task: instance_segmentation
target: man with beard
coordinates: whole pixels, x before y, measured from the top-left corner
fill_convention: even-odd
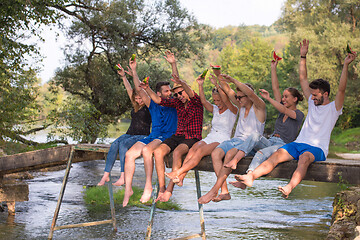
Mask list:
[[[325,161],[327,156],[331,133],[338,118],[342,113],[348,74],[348,66],[356,57],[356,52],[349,53],[345,59],[340,79],[338,91],[334,101],[330,102],[329,98],[330,92],[330,85],[326,80],[320,79],[314,80],[309,84],[307,79],[306,56],[309,45],[309,41],[304,39],[300,46],[300,62],[299,69],[300,85],[307,100],[308,98],[308,114],[301,130],[296,140],[280,148],[269,158],[255,169],[251,174],[235,176],[236,180],[251,188],[254,180],[271,172],[279,163],[292,160],[298,160],[298,165],[289,183],[285,186],[279,186],[278,189],[286,199],[291,192],[302,180],[305,176],[309,165],[315,161]]]

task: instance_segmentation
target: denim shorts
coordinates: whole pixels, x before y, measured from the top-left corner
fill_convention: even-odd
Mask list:
[[[225,141],[221,143],[217,146],[217,148],[221,148],[224,152],[225,154],[230,150],[234,148],[236,148],[244,142],[245,141],[239,138],[232,138],[232,139]]]
[[[167,139],[162,136],[151,136],[151,135],[141,140],[138,141],[141,142],[145,144],[146,145],[153,141],[154,140],[160,140],[162,143],[165,139]]]
[[[288,152],[295,160],[299,160],[299,156],[306,152],[310,152],[315,158],[314,162],[319,161],[325,161],[326,159],[324,153],[321,148],[315,147],[308,144],[303,143],[291,142],[279,148],[282,148]]]

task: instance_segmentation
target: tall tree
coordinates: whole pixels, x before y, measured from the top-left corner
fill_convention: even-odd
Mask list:
[[[85,105],[90,105],[90,108],[84,107],[78,109],[83,111],[96,108],[96,111],[86,112],[92,116],[93,121],[83,122],[84,126],[76,129],[98,129],[91,126],[101,124],[107,125],[131,108],[131,106],[114,68],[116,62],[126,66],[132,54],[136,53],[137,59],[143,61],[143,71],[139,70],[140,76],[150,75],[152,82],[159,80],[169,80],[170,74],[163,69],[155,67],[157,62],[160,61],[159,53],[167,49],[174,51],[179,59],[194,54],[200,54],[203,44],[207,37],[206,27],[199,26],[195,20],[186,10],[181,8],[178,0],[160,0],[151,2],[136,0],[116,0],[112,1],[90,0],[83,2],[82,7],[57,7],[62,11],[73,17],[73,22],[68,32],[69,43],[66,49],[67,63],[63,69],[59,69],[54,80],[56,84],[62,87],[68,92],[82,100]],[[90,131],[82,131],[82,142],[92,142],[98,137],[99,131],[95,130],[90,133],[92,137],[86,137]]]
[[[21,135],[37,130],[36,129],[28,130],[21,128],[34,121],[39,112],[39,106],[36,102],[36,98],[38,94],[39,81],[36,77],[36,70],[29,65],[25,57],[32,58],[39,58],[36,44],[28,43],[29,38],[37,39],[41,40],[39,28],[40,26],[54,23],[61,15],[53,8],[48,6],[55,4],[65,4],[63,0],[5,0],[0,2],[0,97],[0,139],[10,139],[27,143],[28,144],[37,144],[35,142],[24,139]]]
[[[331,0],[287,0],[284,6],[281,17],[276,24],[279,29],[290,34],[290,43],[286,52],[285,61],[292,64],[292,70],[289,66],[290,75],[297,76],[298,66],[296,63],[299,59],[299,43],[304,37],[311,41],[308,57],[308,75],[310,79],[323,78],[329,80],[331,87],[331,99],[335,96],[337,89],[342,67],[346,54],[346,45],[349,43],[353,50],[360,51],[360,29],[358,23],[360,19],[360,5],[359,1],[347,0],[343,1]],[[343,113],[338,124],[343,128],[360,126],[360,101],[359,94],[360,88],[359,69],[358,71],[359,58],[349,67],[349,76]]]

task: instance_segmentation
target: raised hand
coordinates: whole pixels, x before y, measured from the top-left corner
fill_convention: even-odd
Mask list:
[[[211,73],[209,78],[212,84],[216,86],[217,84],[217,78],[212,74]]]
[[[141,86],[139,87],[145,90],[149,88],[149,82],[143,83],[145,82],[141,82],[139,86]]]
[[[343,63],[348,65],[356,58],[357,54],[357,53],[353,51],[352,53],[348,53],[348,54],[345,59],[344,61],[345,62]]]
[[[128,65],[127,68],[129,70],[125,71],[127,70],[124,70],[125,73],[131,76],[133,76],[131,69],[130,69]]]
[[[165,50],[165,54],[164,58],[171,64],[176,62],[176,59],[174,55],[171,51],[167,50],[166,52]]]
[[[172,77],[171,79],[174,83],[181,84],[181,81],[178,75],[174,74],[172,74],[173,79]]]
[[[270,95],[269,92],[264,89],[259,89],[260,94],[263,98],[267,100],[270,99]]]
[[[300,56],[306,56],[308,52],[309,42],[309,40],[304,39],[301,44],[301,41],[300,44]]]
[[[220,74],[221,80],[225,81],[226,82],[231,83],[233,78],[226,74]]]
[[[130,57],[129,61],[129,65],[131,70],[136,70],[137,63],[137,59],[136,58],[133,60],[132,61]]]
[[[118,69],[117,73],[122,77],[126,76],[125,75],[125,71],[121,65],[119,64],[118,64],[120,67],[120,69]]]
[[[204,82],[205,79],[200,77],[200,75],[196,80],[199,85],[202,86]]]
[[[277,68],[278,60],[272,60],[271,63],[271,67],[272,69],[276,69]]]

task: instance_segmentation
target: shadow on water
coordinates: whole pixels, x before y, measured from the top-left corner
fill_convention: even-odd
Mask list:
[[[229,185],[232,200],[216,203],[211,202],[204,206],[205,224],[207,239],[325,239],[330,225],[333,199],[339,188],[336,184],[304,181],[295,189],[288,199],[283,199],[276,186],[287,184],[287,180],[262,178],[255,181],[253,187],[242,191]],[[63,178],[65,170],[52,172],[40,173],[33,179],[27,181],[29,185],[29,201],[16,203],[16,217],[8,217],[7,212],[0,213],[0,239],[47,239]],[[96,185],[102,175],[105,164],[102,160],[73,164],[71,171],[56,226],[111,219],[110,209],[100,211],[92,211],[87,208],[83,200],[83,186]],[[164,239],[173,238],[200,232],[200,226],[194,175],[191,170],[184,182],[184,186],[175,188],[172,200],[181,205],[182,211],[157,210],[155,215],[152,234],[152,239]],[[54,232],[54,239],[144,239],[150,213],[149,207],[141,208],[116,206],[117,232],[113,232],[111,224],[71,229],[59,230]],[[215,174],[210,172],[200,172],[202,193],[206,193],[215,182]],[[144,172],[142,160],[137,160],[134,181],[134,185],[143,187],[144,179]],[[119,176],[119,162],[114,167],[112,182],[116,181]],[[233,179],[232,174],[229,179]]]

